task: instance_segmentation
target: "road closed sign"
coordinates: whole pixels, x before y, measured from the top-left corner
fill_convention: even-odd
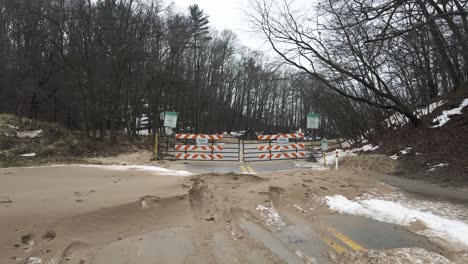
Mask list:
[[[178,113],[176,112],[170,112],[166,111],[165,113],[164,111],[164,125],[165,127],[176,128],[177,126]]]
[[[307,115],[307,129],[318,129],[319,127],[319,115],[314,113],[310,113],[308,114]]]
[[[207,146],[208,144],[208,138],[197,138],[196,141],[197,146]]]

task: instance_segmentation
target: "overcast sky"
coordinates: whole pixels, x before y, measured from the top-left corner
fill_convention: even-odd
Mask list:
[[[235,32],[239,37],[242,44],[257,50],[268,51],[270,46],[257,34],[253,34],[245,16],[244,11],[248,6],[249,0],[172,0],[180,11],[187,12],[188,5],[197,4],[203,9],[205,13],[209,15],[210,25],[220,31],[224,29],[229,29]]]

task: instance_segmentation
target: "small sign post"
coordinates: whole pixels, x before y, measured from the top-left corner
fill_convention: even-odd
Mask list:
[[[323,154],[324,166],[325,168],[327,165],[326,156],[326,152],[328,149],[328,140],[325,138],[323,138],[321,142],[321,149]]]
[[[337,148],[336,152],[335,161],[335,170],[338,170],[338,161],[339,153]]]

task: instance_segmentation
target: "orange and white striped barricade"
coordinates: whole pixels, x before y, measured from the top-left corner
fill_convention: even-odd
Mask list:
[[[223,138],[223,136],[218,134],[209,135],[205,134],[176,134],[175,137],[177,139],[190,139],[205,138],[213,140],[222,140]]]
[[[304,138],[304,134],[302,133],[290,133],[288,134],[284,134],[266,135],[260,135],[258,136],[258,140],[275,140],[279,138],[286,138],[293,139]]]
[[[175,148],[176,151],[185,151],[183,152],[190,151],[207,151],[211,152],[216,151],[222,151],[224,147],[220,146],[205,146],[187,145],[176,145]]]
[[[297,144],[293,144],[281,146],[282,145],[262,145],[258,146],[258,150],[261,151],[267,151],[274,150],[272,151],[290,150],[305,149],[305,145],[301,143]]]
[[[260,160],[264,160],[271,159],[269,160],[276,159],[290,159],[295,158],[295,159],[307,157],[305,152],[293,152],[291,153],[280,153],[264,154],[260,154],[259,157]]]
[[[180,153],[175,155],[176,159],[191,160],[223,160],[223,155],[219,154],[211,154],[193,153]]]

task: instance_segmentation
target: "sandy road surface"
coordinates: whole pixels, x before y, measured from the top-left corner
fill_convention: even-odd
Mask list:
[[[350,253],[357,263],[365,263],[374,255],[373,250],[377,250],[390,259],[394,253],[385,251],[397,248],[417,248],[409,255],[421,259],[452,258],[452,252],[427,238],[402,227],[357,216],[338,215],[324,206],[322,196],[339,193],[351,199],[369,190],[385,193],[393,190],[367,174],[352,170],[332,171],[299,170],[253,174],[261,168],[254,165],[238,165],[240,173],[216,173],[183,177],[184,172],[167,170],[148,171],[144,169],[69,166],[5,169],[0,169],[0,194],[9,198],[13,202],[0,204],[0,263],[71,263],[75,264],[96,263],[305,263],[335,263],[348,259]],[[186,169],[188,164],[177,163],[176,169]]]

